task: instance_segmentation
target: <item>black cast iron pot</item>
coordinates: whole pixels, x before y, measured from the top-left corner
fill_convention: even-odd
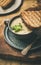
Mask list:
[[[25,40],[25,39],[30,41],[33,37],[34,35],[33,31],[27,34],[17,34],[14,32],[12,30],[10,26],[13,21],[18,18],[22,16],[15,16],[17,17],[13,17],[9,22],[9,20],[7,21],[6,19],[5,23],[6,27],[7,25],[9,29],[12,33],[13,34],[14,34],[17,39]]]

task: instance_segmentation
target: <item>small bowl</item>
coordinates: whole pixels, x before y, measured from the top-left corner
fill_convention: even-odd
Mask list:
[[[9,21],[10,20],[6,21],[5,20],[5,25],[8,26],[9,30],[13,33],[11,34],[14,34],[17,39],[21,39],[22,40],[27,39],[28,40],[32,38],[33,36],[33,31],[28,32],[30,33],[22,34],[18,34],[12,31],[11,27],[10,27],[12,23],[13,22],[15,22],[13,21],[19,18],[23,19],[21,17],[21,16],[17,16],[13,18]],[[23,20],[22,19],[22,21],[23,21]]]

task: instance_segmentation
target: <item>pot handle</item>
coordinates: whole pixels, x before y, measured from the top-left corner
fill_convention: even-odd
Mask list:
[[[8,19],[4,21],[4,23],[7,27],[9,23],[9,19]]]

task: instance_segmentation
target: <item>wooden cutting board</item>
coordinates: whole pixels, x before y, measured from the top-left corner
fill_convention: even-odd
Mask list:
[[[36,60],[41,59],[41,51],[40,50],[36,52],[33,52],[32,54],[32,52],[25,56],[21,55],[21,52],[18,50],[9,46],[6,42],[4,38],[4,30],[5,26],[4,23],[2,23],[2,25],[0,27],[0,57],[3,58],[10,58],[10,57],[14,59],[27,61],[32,59],[32,60]],[[10,19],[15,16],[19,14],[18,13],[16,14],[12,14],[7,16],[3,16],[1,17],[0,15],[0,25],[2,21],[3,22],[4,22],[4,19]],[[27,0],[25,0],[23,5],[21,9],[22,11],[23,7],[29,6],[27,4],[26,6]],[[27,8],[26,7],[26,9],[27,9]],[[28,59],[29,60],[27,60],[27,59]]]

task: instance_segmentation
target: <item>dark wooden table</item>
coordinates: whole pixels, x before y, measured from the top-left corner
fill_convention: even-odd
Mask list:
[[[4,24],[4,20],[8,19],[12,19],[10,18],[17,16],[15,15],[19,15],[22,10],[25,10],[31,7],[32,7],[32,8],[36,6],[37,8],[38,5],[36,1],[34,0],[24,0],[23,4],[19,11],[16,13],[11,14],[6,16],[0,16],[0,25],[2,22],[2,25],[0,27],[0,65],[41,65],[41,52],[40,51],[33,53],[30,54],[30,55],[23,57],[25,56],[21,55],[20,51],[16,50],[17,49],[12,49],[6,42],[4,38],[4,31],[5,25]],[[30,4],[30,5],[29,6],[29,4]],[[40,9],[40,11],[41,11],[41,10]],[[36,61],[37,61],[37,62],[36,63]]]

